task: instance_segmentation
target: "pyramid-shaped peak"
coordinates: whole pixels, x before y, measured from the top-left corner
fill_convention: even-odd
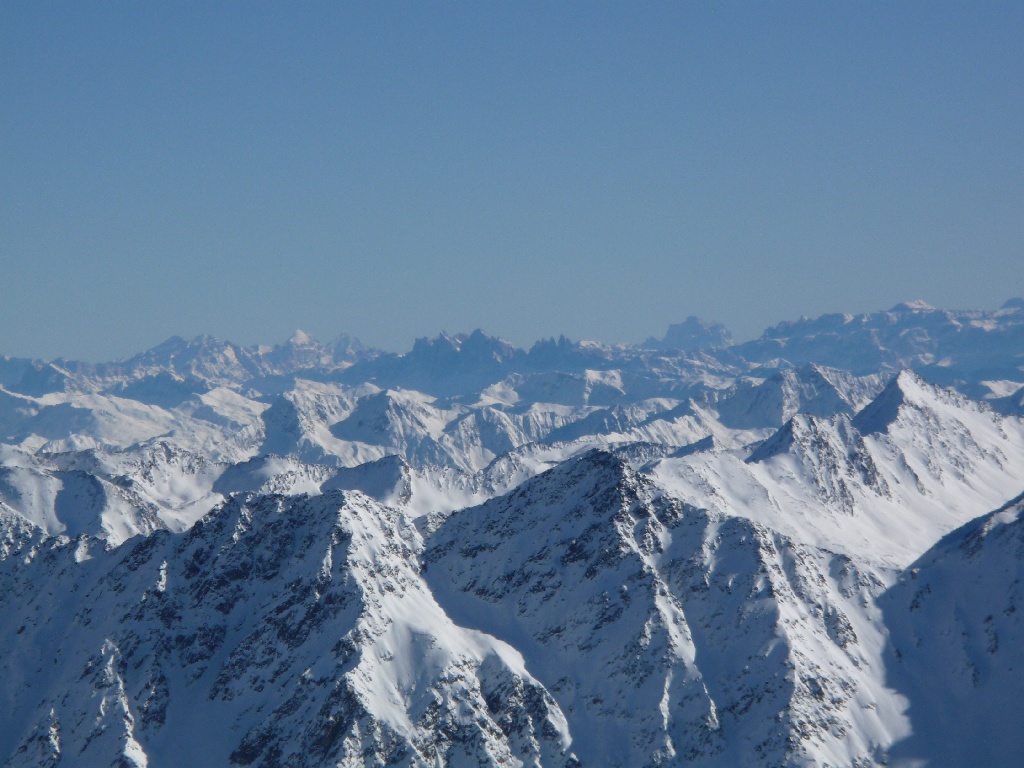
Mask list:
[[[475,347],[484,348],[508,348],[515,349],[514,345],[498,336],[492,336],[487,334],[479,328],[473,331],[469,334],[460,334],[460,338],[462,342],[462,348],[467,350]]]
[[[294,346],[307,345],[317,343],[315,339],[308,333],[300,329],[297,329],[288,341],[288,343]]]
[[[759,463],[781,454],[793,452],[796,446],[801,446],[801,450],[819,455],[831,444],[843,446],[851,445],[859,439],[850,419],[846,414],[840,414],[827,418],[802,413],[795,415],[790,419],[771,436],[756,447],[747,459],[747,463]]]
[[[941,396],[939,389],[928,383],[915,373],[909,370],[902,370],[894,377],[880,394],[854,417],[853,424],[863,434],[870,434],[885,431],[898,416],[901,408],[907,403],[914,405],[923,405],[930,399]]]
[[[922,300],[919,299],[900,303],[892,307],[889,311],[895,313],[918,312],[934,311],[935,308]]]
[[[620,535],[612,521],[623,509],[650,502],[656,494],[652,481],[632,471],[623,459],[605,450],[594,449],[554,467],[526,481],[508,493],[485,502],[481,506],[467,508],[455,513],[436,531],[434,545],[444,550],[453,545],[461,547],[473,537],[486,534],[488,541],[520,542],[514,546],[507,546],[506,555],[521,560],[524,548],[541,547],[537,532],[543,530],[563,547],[573,548],[572,542],[584,534],[591,540],[603,542],[598,549],[605,552]]]
[[[432,339],[427,337],[423,337],[417,338],[414,342],[413,348],[410,354],[415,356],[427,353],[450,352],[458,352],[461,348],[461,340],[458,335],[452,336],[442,331],[438,336]]]
[[[607,470],[619,473],[625,473],[629,471],[627,462],[610,451],[600,448],[595,448],[585,452],[575,459],[575,463],[579,468]]]
[[[928,382],[913,370],[905,369],[899,372],[888,385],[898,387],[908,402],[921,405],[936,399],[946,399],[953,398],[957,400],[964,400],[965,398],[954,390]]]
[[[160,343],[150,349],[149,352],[162,352],[170,350],[176,351],[187,347],[189,343],[186,339],[179,335],[172,335]]]
[[[814,363],[808,363],[798,367],[780,367],[769,377],[768,381],[796,384],[805,383],[824,384],[830,386],[834,386],[831,380],[825,374],[826,369]]]
[[[536,489],[551,488],[560,488],[559,493],[571,488],[580,489],[587,489],[582,495],[589,498],[588,494],[618,486],[635,476],[625,459],[607,450],[600,448],[594,448],[546,471],[523,484],[513,495],[520,491],[529,496],[544,497],[546,492],[535,493]]]
[[[902,385],[910,381],[909,376],[904,377],[905,371],[895,376],[880,394],[854,417],[854,426],[863,434],[871,434],[885,431],[892,422],[897,418],[900,408],[905,401],[905,393]]]
[[[760,463],[778,455],[788,453],[796,441],[799,433],[805,431],[803,421],[809,417],[799,414],[787,421],[774,433],[755,448],[746,461],[752,464]]]

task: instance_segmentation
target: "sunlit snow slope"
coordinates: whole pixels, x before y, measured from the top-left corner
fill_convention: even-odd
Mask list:
[[[108,767],[501,766],[505,767],[1002,766],[1024,764],[1021,730],[1024,443],[1024,300],[1013,300],[997,311],[945,311],[915,301],[868,315],[832,315],[776,325],[756,341],[735,345],[726,329],[691,318],[637,347],[550,339],[525,350],[479,332],[418,340],[407,355],[383,353],[344,335],[325,345],[300,332],[276,347],[246,347],[208,337],[173,339],[123,362],[0,360],[0,765]]]

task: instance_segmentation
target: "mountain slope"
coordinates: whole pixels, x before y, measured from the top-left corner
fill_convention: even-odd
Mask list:
[[[1005,418],[951,390],[932,386],[907,371],[896,377],[879,396],[852,419],[842,415],[827,419],[798,414],[746,457],[739,451],[714,452],[661,460],[648,468],[654,477],[682,500],[729,514],[744,516],[784,532],[797,540],[856,557],[885,568],[904,568],[943,535],[1003,502],[1024,485],[1024,423],[1015,418]]]
[[[730,353],[752,363],[765,363],[782,358],[794,365],[814,363],[864,374],[912,368],[931,380],[948,385],[968,383],[987,378],[1023,380],[1024,302],[1018,299],[1007,302],[997,311],[935,309],[922,302],[910,302],[897,305],[887,311],[859,315],[831,314],[781,323],[766,330],[761,338],[730,348]]]
[[[923,760],[936,768],[966,765],[1015,765],[1024,757],[1024,734],[1018,726],[1017,712],[1024,683],[1024,495],[951,533],[919,559],[881,601],[891,633],[888,683],[909,698],[913,735],[892,750],[896,766]]]
[[[870,599],[884,587],[879,579],[843,557],[797,544],[765,526],[680,503],[606,452],[591,452],[523,484],[511,494],[451,515],[429,539],[426,577],[444,607],[462,622],[513,642],[565,712],[582,762],[610,766],[687,765],[718,766],[736,765],[877,764],[892,733],[900,731],[899,705],[881,684],[881,636],[871,621]]]
[[[0,753],[12,767],[60,759],[82,766],[145,765],[361,765],[367,761],[409,766],[456,765],[571,765],[566,722],[551,698],[526,671],[516,650],[492,638],[456,627],[439,608],[417,574],[418,533],[399,514],[359,494],[333,492],[317,498],[239,497],[183,535],[158,534],[107,553],[88,540],[47,539],[16,518],[4,517],[8,557],[0,564],[2,632],[13,641],[0,663],[8,696],[1,705]],[[77,628],[70,638],[61,627]]]
[[[1024,764],[1016,720],[1024,661],[1020,621],[1022,545],[1024,300],[993,312],[935,310],[916,302],[866,316],[837,315],[776,326],[755,342],[728,346],[727,331],[692,319],[641,347],[552,338],[525,350],[479,332],[419,339],[407,355],[378,353],[345,336],[325,345],[300,332],[278,346],[243,346],[207,337],[172,340],[125,361],[101,363],[0,359],[0,766],[408,766],[702,768]]]

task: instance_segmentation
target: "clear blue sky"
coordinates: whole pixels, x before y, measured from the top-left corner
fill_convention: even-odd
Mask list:
[[[168,336],[208,333],[245,343],[281,341],[298,326],[325,340],[343,332],[403,352],[416,336],[481,328],[525,346],[546,335],[636,342],[691,314],[727,323],[741,339],[778,320],[833,311],[869,311],[916,297],[944,307],[994,307],[1024,291],[1024,3],[1006,3],[315,3],[51,3],[18,0],[0,3],[0,354],[111,360],[151,346]]]

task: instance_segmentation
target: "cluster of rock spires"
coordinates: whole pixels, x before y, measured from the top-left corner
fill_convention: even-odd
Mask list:
[[[402,357],[369,350],[347,336],[325,346],[302,334],[275,348],[244,348],[210,339],[175,340],[123,362],[102,365],[0,359],[0,631],[6,642],[0,668],[0,764],[14,766],[622,766],[763,766],[1010,765],[1024,762],[1024,738],[1016,724],[1024,671],[1024,522],[1024,301],[991,312],[948,312],[914,303],[866,316],[833,316],[780,324],[752,343],[733,345],[726,329],[691,319],[636,348],[552,339],[525,351],[479,333],[420,341]]]

